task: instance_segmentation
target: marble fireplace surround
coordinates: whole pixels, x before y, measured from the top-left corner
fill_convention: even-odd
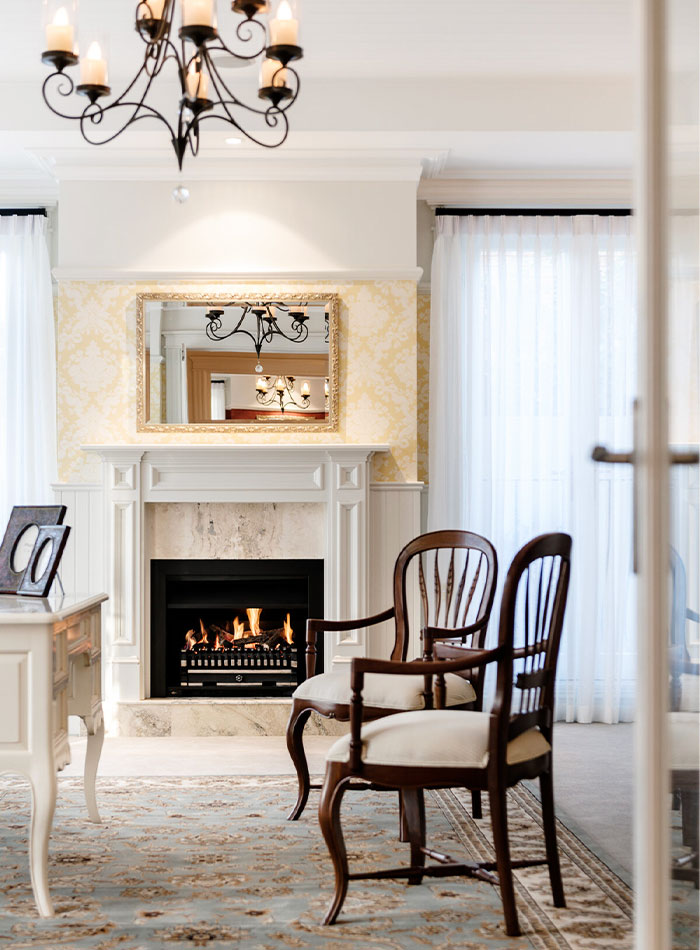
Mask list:
[[[100,455],[103,473],[104,553],[109,598],[104,619],[103,649],[106,715],[114,722],[120,708],[148,700],[150,629],[147,537],[153,522],[153,505],[166,504],[159,527],[166,525],[175,505],[193,503],[218,509],[221,502],[234,505],[299,503],[323,506],[323,555],[325,563],[324,592],[325,615],[331,618],[360,617],[368,614],[370,573],[369,529],[370,462],[374,453],[389,451],[385,444],[207,445],[203,444],[153,445],[84,445],[83,450]],[[326,635],[326,669],[333,669],[365,653],[365,631]],[[163,539],[152,539],[157,550]],[[272,511],[265,507],[267,523]]]

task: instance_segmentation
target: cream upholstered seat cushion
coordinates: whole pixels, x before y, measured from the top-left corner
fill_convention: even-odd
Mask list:
[[[406,710],[420,710],[424,708],[423,692],[425,687],[425,678],[421,675],[366,674],[362,696],[364,705],[385,709]],[[293,694],[293,698],[349,705],[351,700],[350,670],[320,674],[307,679],[299,685]],[[446,705],[459,705],[471,703],[475,700],[476,694],[471,684],[466,680],[454,674],[446,674]]]
[[[428,767],[484,768],[488,765],[489,713],[481,712],[438,710],[417,710],[389,716],[362,726],[362,760],[368,764],[395,766]],[[550,751],[550,745],[538,729],[532,729],[511,740],[507,747],[507,762],[511,765],[537,757]],[[327,755],[327,761],[348,762],[350,737],[346,735],[334,743]]]
[[[695,712],[671,712],[669,716],[669,726],[671,757],[671,768],[677,770],[693,771],[697,772],[700,766],[700,729],[699,714]]]

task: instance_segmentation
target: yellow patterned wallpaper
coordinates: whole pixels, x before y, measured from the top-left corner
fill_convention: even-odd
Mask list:
[[[417,299],[417,462],[418,480],[428,483],[429,469],[428,461],[429,403],[430,351],[430,294],[418,293]]]
[[[233,433],[172,434],[136,432],[136,360],[135,305],[137,292],[202,291],[202,285],[65,281],[59,286],[57,330],[59,478],[67,482],[100,481],[99,460],[79,450],[82,444],[197,442],[328,442],[389,443],[392,451],[374,457],[373,479],[385,482],[417,480],[417,373],[416,284],[411,281],[374,281],[346,283],[285,283],[283,290],[290,294],[312,289],[340,294],[340,424],[338,433]],[[284,297],[279,284],[234,285],[217,282],[208,288],[214,294],[250,295],[275,293]]]

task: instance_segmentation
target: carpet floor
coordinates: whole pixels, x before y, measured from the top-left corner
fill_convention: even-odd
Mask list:
[[[326,950],[456,950],[510,949],[621,950],[632,946],[632,892],[564,826],[558,827],[567,908],[553,908],[546,867],[516,873],[518,906],[523,937],[505,937],[498,889],[486,883],[458,878],[428,880],[419,888],[392,881],[352,882],[338,924],[328,929],[319,925],[332,892],[332,870],[312,804],[299,823],[284,820],[295,795],[294,782],[276,777],[101,778],[97,789],[104,824],[95,826],[86,820],[80,779],[61,778],[50,848],[49,879],[57,917],[47,921],[37,917],[30,889],[26,848],[30,804],[28,786],[4,780],[0,834],[0,947],[90,950],[173,950],[178,947],[239,947],[248,950],[319,948]],[[343,802],[343,821],[351,868],[391,866],[408,861],[408,846],[397,841],[397,802],[393,793],[349,792]],[[430,793],[426,802],[429,844],[456,856],[490,859],[492,854],[488,811],[478,823],[470,819],[468,792],[443,791]],[[509,805],[513,857],[542,855],[539,804],[527,790],[513,790]],[[675,919],[690,939],[696,920],[690,913],[687,921]]]

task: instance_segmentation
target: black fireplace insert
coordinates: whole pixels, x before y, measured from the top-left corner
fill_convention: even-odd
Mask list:
[[[161,559],[151,561],[151,697],[214,697],[289,696],[305,676],[305,628],[308,617],[323,617],[323,559],[234,560],[187,560]],[[323,670],[323,643],[318,644],[317,669]]]

